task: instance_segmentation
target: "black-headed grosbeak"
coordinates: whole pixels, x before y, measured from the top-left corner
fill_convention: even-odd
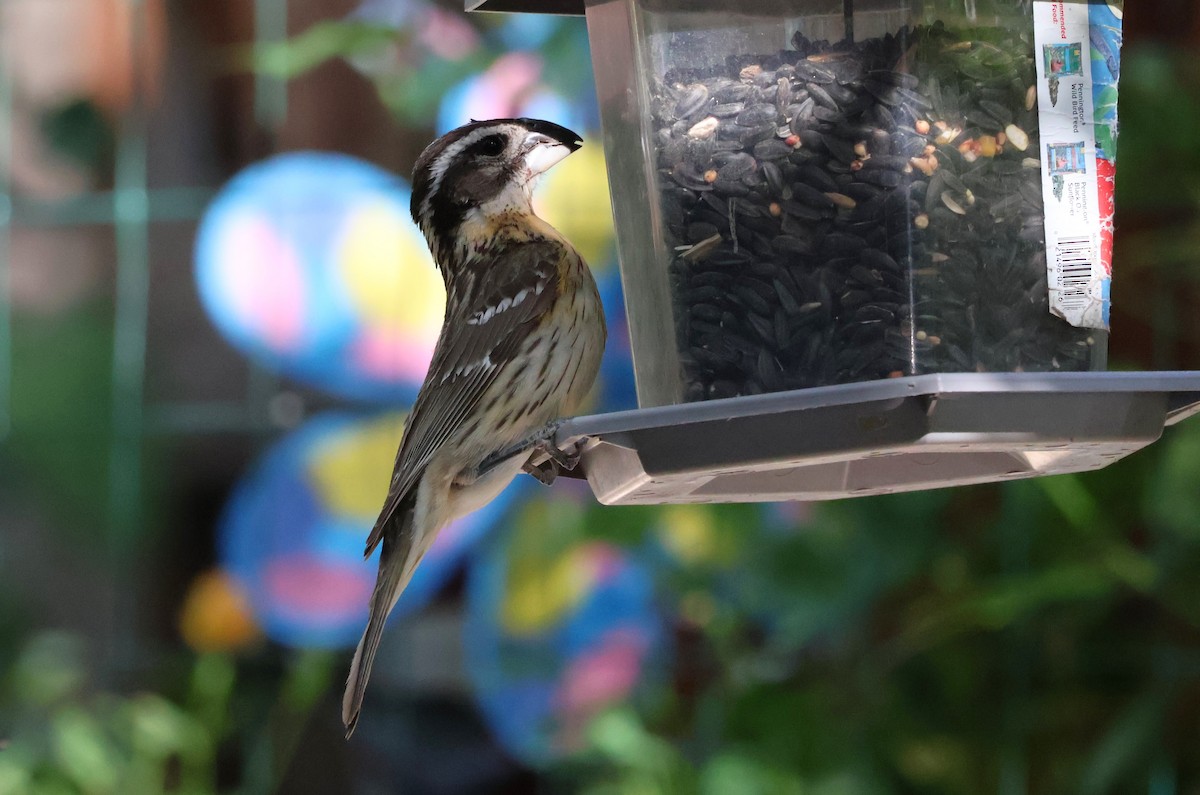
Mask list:
[[[357,723],[368,678],[386,618],[440,529],[450,521],[488,504],[524,469],[549,481],[545,470],[530,463],[537,450],[570,466],[551,442],[553,422],[576,411],[594,381],[607,337],[598,289],[583,259],[557,231],[533,213],[531,197],[534,179],[580,147],[580,136],[558,125],[530,118],[472,122],[443,136],[425,148],[414,167],[411,213],[425,236],[447,287],[447,304],[444,324],[426,377],[406,425],[385,504],[367,540],[366,555],[382,544],[379,572],[370,604],[369,620],[352,662],[343,702],[343,719],[349,736]]]

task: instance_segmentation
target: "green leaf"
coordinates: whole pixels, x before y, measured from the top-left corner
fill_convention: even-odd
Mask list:
[[[338,655],[327,650],[312,649],[299,652],[290,662],[281,690],[280,697],[281,703],[290,711],[300,713],[311,709],[316,702],[328,689],[335,664],[340,659]]]
[[[132,731],[132,744],[137,752],[157,759],[185,750],[204,740],[198,740],[197,726],[193,718],[175,705],[159,696],[151,694],[142,694],[127,704],[128,714]]]
[[[1147,516],[1160,528],[1194,542],[1200,542],[1200,481],[1200,420],[1193,419],[1169,430],[1167,438],[1160,442],[1165,448],[1162,463],[1146,494],[1144,503]]]
[[[429,58],[417,69],[409,69],[398,73],[382,75],[375,81],[381,100],[399,118],[413,124],[426,125],[434,114],[447,91],[462,80],[487,68],[494,58],[494,54],[483,50],[479,50],[462,59],[452,61],[438,58]]]
[[[0,447],[0,456],[21,481],[70,540],[95,548],[104,542],[102,527],[104,512],[100,509],[110,497],[106,478],[97,475],[106,471],[110,458],[112,327],[111,308],[97,303],[55,316],[20,314],[14,315],[12,386],[13,435]]]
[[[1142,590],[1150,588],[1159,572],[1150,560],[1131,550],[1114,545],[1092,560],[1070,562],[1033,572],[998,577],[971,597],[946,599],[932,599],[917,604],[902,636],[901,648],[923,650],[963,633],[1002,630],[1030,620],[1037,611],[1052,605],[1089,602],[1109,596],[1122,585]]]
[[[1166,706],[1166,699],[1163,693],[1153,692],[1139,696],[1117,719],[1094,750],[1086,767],[1079,791],[1087,795],[1118,791],[1122,782],[1132,786],[1134,780],[1131,775],[1149,766],[1147,754],[1156,744],[1156,739],[1160,734]]]
[[[1059,475],[1057,476],[1037,478],[1036,482],[1074,528],[1082,533],[1091,534],[1107,523],[1107,518],[1101,509],[1097,500],[1089,491],[1080,477],[1076,475]]]
[[[32,761],[24,749],[15,746],[0,749],[0,795],[25,795],[33,790],[31,783],[32,774]]]
[[[674,755],[672,748],[661,739],[649,733],[636,715],[631,710],[619,709],[606,712],[596,718],[589,727],[588,738],[593,748],[620,766],[667,775]]]
[[[64,709],[55,715],[52,722],[54,752],[56,760],[68,777],[85,793],[105,793],[113,791],[118,779],[120,762],[115,749],[97,719],[76,706]]]
[[[82,660],[83,650],[79,640],[64,633],[46,633],[35,638],[21,654],[14,669],[13,689],[19,699],[27,704],[45,706],[70,697],[82,688],[86,678]]]
[[[198,656],[193,669],[187,703],[188,709],[205,727],[211,735],[220,735],[227,720],[227,708],[234,689],[237,674],[235,662],[230,655],[221,653],[211,653]]]
[[[798,778],[779,773],[751,756],[728,751],[713,758],[705,766],[701,776],[701,795],[727,795],[734,792],[740,795],[800,795],[803,791],[803,784]]]
[[[296,77],[332,58],[372,54],[403,36],[396,29],[373,23],[354,20],[320,22],[288,41],[256,45],[250,57],[253,70],[283,79]]]

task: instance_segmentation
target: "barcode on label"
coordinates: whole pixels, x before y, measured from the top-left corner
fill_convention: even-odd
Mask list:
[[[1093,245],[1090,237],[1060,237],[1056,244],[1058,269],[1059,305],[1065,309],[1081,309],[1087,305],[1089,289],[1093,273]]]

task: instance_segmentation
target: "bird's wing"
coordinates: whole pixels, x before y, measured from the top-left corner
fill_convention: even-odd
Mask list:
[[[511,246],[504,252],[474,262],[485,286],[448,313],[427,375],[406,425],[387,499],[367,542],[366,555],[370,555],[394,511],[417,481],[433,454],[473,413],[503,367],[517,355],[521,346],[555,301],[560,290],[559,275],[564,257],[575,256],[573,251],[552,240]]]

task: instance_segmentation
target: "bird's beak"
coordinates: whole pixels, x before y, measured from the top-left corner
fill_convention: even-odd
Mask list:
[[[548,122],[537,120],[528,120],[527,125],[530,131],[526,135],[523,148],[525,163],[532,175],[541,175],[583,145],[580,136],[564,127]]]

